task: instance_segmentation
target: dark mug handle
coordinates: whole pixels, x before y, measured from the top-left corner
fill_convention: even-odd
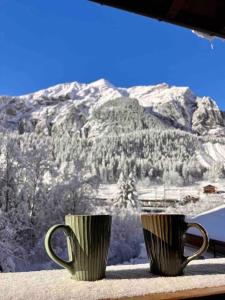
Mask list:
[[[191,256],[187,257],[186,258],[183,263],[182,267],[184,268],[189,262],[197,258],[204,252],[208,249],[209,244],[209,240],[208,235],[206,231],[203,226],[197,223],[187,223],[187,231],[190,227],[194,227],[196,228],[201,232],[203,239],[203,243],[199,250]]]
[[[69,270],[70,273],[72,273],[73,266],[74,262],[74,258],[73,257],[71,261],[66,261],[57,256],[54,251],[51,244],[51,240],[53,235],[56,230],[61,229],[65,232],[66,236],[69,237],[70,242],[71,244],[71,240],[74,234],[71,228],[67,225],[62,224],[58,224],[51,227],[48,231],[45,237],[45,248],[47,253],[52,260],[59,265]]]

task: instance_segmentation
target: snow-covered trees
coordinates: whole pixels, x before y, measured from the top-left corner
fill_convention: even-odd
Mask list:
[[[147,178],[154,182],[157,178],[164,182],[166,177],[173,183],[180,185],[184,183],[187,184],[191,183],[202,178],[203,174],[206,170],[197,160],[196,156],[196,152],[200,144],[200,142],[197,136],[180,130],[169,130],[161,131],[154,129],[146,130],[136,131],[118,135],[113,134],[92,140],[88,143],[81,140],[79,143],[82,150],[86,155],[86,161],[88,165],[92,165],[93,170],[100,176],[102,182],[107,183],[114,183],[118,181],[121,171],[127,176],[132,172],[138,180],[143,180]]]
[[[43,238],[48,228],[55,223],[59,223],[64,221],[64,216],[69,213],[86,213],[92,210],[94,194],[98,187],[99,181],[97,177],[90,174],[79,157],[66,154],[67,160],[60,163],[56,160],[57,148],[52,137],[24,133],[23,135],[12,135],[2,136],[0,151],[0,262],[0,266],[3,271],[11,271],[29,268],[29,263],[36,262],[45,256],[43,244]]]
[[[42,139],[38,139],[34,134],[27,136],[27,139],[23,139],[21,142],[22,149],[21,149],[23,157],[24,162],[23,181],[23,186],[21,191],[23,199],[27,205],[28,213],[31,223],[34,224],[41,207],[44,207],[46,204],[49,190],[53,184],[54,178],[57,174],[56,167],[54,163],[53,152],[53,147],[51,139],[47,137],[42,137]]]
[[[119,187],[119,190],[118,203],[120,207],[131,208],[138,208],[138,198],[136,188],[135,177],[134,179],[133,173],[130,173],[127,179],[122,172],[121,174],[118,183]]]
[[[121,263],[125,261],[129,261],[132,257],[137,257],[140,251],[140,246],[143,241],[142,225],[141,224],[140,215],[132,209],[126,208],[122,208],[119,210],[114,211],[113,216],[112,224],[111,241],[109,256],[109,264],[116,264]]]
[[[1,248],[0,255],[0,270],[5,271],[11,272],[16,270],[18,265],[22,262],[24,269],[27,263],[25,259],[26,252],[23,246],[18,243],[20,227],[18,226],[20,225],[17,219],[17,214],[10,214],[5,212],[0,209],[0,250]]]
[[[214,182],[219,179],[224,178],[225,178],[225,167],[223,161],[219,162],[221,163],[217,162],[219,163],[213,163],[211,167],[206,171],[204,175],[206,179],[213,180]]]
[[[163,183],[169,185],[182,186],[184,183],[184,181],[182,177],[179,173],[179,172],[173,169],[168,169],[170,170],[165,170],[163,174]]]
[[[74,214],[79,213],[91,212],[94,204],[94,200],[96,196],[96,192],[98,188],[99,183],[99,179],[98,177],[87,172],[83,161],[74,158],[74,160],[68,162],[63,165],[60,171],[60,180],[57,185],[59,190],[58,193],[63,200],[61,206],[65,212]]]
[[[0,158],[1,156],[0,171],[0,207],[3,211],[7,212],[11,209],[13,209],[18,205],[17,192],[16,186],[17,187],[20,185],[21,165],[21,158],[19,154],[18,147],[18,141],[16,135],[12,135],[11,137],[2,136],[0,144],[1,149]]]

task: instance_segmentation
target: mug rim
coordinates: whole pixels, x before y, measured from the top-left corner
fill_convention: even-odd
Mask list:
[[[167,213],[169,214],[163,213],[148,213],[144,214],[141,214],[141,216],[184,216],[184,217],[187,215],[183,214],[177,214],[179,213],[175,214],[177,213],[173,214],[171,214]]]
[[[64,216],[67,217],[98,217],[102,216],[100,217],[105,216],[110,217],[113,215],[105,214],[92,214],[94,215],[88,214],[68,214]]]

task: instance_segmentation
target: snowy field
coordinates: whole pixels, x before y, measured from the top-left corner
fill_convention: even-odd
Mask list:
[[[143,203],[148,202],[152,204],[148,206],[154,207],[154,202],[156,209],[159,204],[166,204],[162,211],[170,213],[182,213],[189,216],[189,217],[193,217],[211,210],[221,206],[225,204],[225,180],[219,180],[221,181],[214,182],[202,181],[194,185],[188,186],[177,187],[175,186],[157,185],[146,186],[146,185],[139,183],[137,186],[137,190],[139,202],[142,208]],[[112,199],[116,199],[119,193],[118,184],[112,184],[110,185],[100,185],[98,194],[98,198],[102,200],[104,206],[104,202],[109,203]],[[203,194],[203,187],[209,184],[214,185],[217,189],[219,193],[213,194]],[[189,203],[183,206],[182,199],[187,196],[199,198],[199,200],[195,203]],[[175,205],[171,205],[166,201],[174,199]]]
[[[157,206],[159,202],[163,203],[169,199],[173,199],[177,200],[176,205],[172,205],[164,208],[162,212],[169,213],[178,213],[185,214],[190,222],[198,222],[205,227],[211,239],[215,239],[225,241],[225,192],[224,194],[225,186],[225,180],[221,180],[216,182],[209,182],[203,181],[191,186],[178,187],[158,186],[151,186],[147,187],[138,183],[137,189],[140,205],[143,203],[142,200],[149,200]],[[98,197],[107,202],[117,197],[119,192],[116,184],[114,185],[101,185],[99,191]],[[202,188],[208,184],[213,184],[219,192],[215,194],[204,194]],[[139,257],[129,262],[134,263],[144,262],[147,258],[145,251],[142,245]],[[188,195],[199,198],[199,200],[195,203],[189,203],[185,205],[182,205],[182,198]],[[199,235],[200,233],[194,229],[189,230],[189,232]],[[192,252],[191,248],[188,252]]]

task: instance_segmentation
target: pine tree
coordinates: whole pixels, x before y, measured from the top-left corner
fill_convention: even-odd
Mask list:
[[[120,176],[118,183],[119,187],[119,194],[118,201],[120,206],[122,207],[129,208],[137,208],[138,206],[138,198],[136,189],[136,185],[133,173],[130,173],[127,179],[124,175],[125,174],[121,173]]]
[[[119,205],[123,207],[127,207],[127,192],[126,194],[127,189],[126,180],[124,175],[122,171],[119,177],[118,183],[119,189],[119,194],[118,201]]]
[[[133,173],[131,172],[127,180],[127,192],[128,202],[128,206],[132,207],[133,208],[137,208],[138,206],[138,195],[136,189],[136,182]]]

